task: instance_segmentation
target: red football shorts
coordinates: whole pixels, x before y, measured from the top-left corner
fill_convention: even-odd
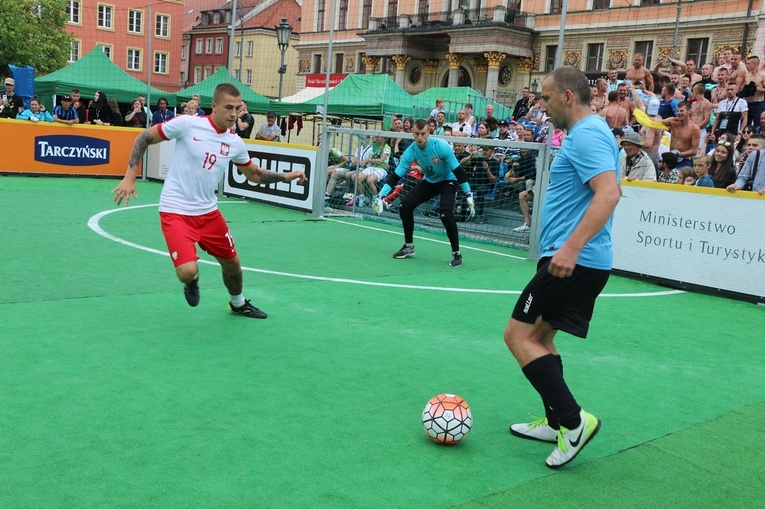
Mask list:
[[[197,242],[204,251],[217,258],[230,259],[237,256],[234,242],[227,225],[219,209],[200,216],[190,216],[172,213],[160,212],[161,226],[171,258],[175,267],[185,263],[198,261],[196,247]]]

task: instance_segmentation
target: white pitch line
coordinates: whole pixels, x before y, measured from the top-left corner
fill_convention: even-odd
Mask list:
[[[519,295],[521,290],[499,290],[467,288],[441,287],[367,281],[343,278],[336,278],[269,270],[243,266],[242,270],[258,273],[309,280],[380,287],[460,293],[473,293],[507,295]],[[118,237],[102,229],[99,223],[102,218],[113,213],[128,210],[159,206],[156,204],[148,204],[112,209],[100,212],[89,219],[87,224],[94,232],[103,237],[129,247],[164,256],[170,256],[167,252],[134,243]],[[680,290],[668,290],[670,291],[612,294],[601,294],[600,297],[644,297],[663,296],[686,293]],[[399,233],[374,227],[358,225],[337,220],[327,219],[335,222],[352,226],[359,226],[377,231],[392,233]],[[524,258],[479,248],[469,248],[482,252],[524,260]],[[217,266],[218,262],[199,259],[198,263]],[[425,240],[447,244],[446,242],[422,237],[415,237]],[[235,201],[233,202],[219,202],[223,204],[248,203]]]

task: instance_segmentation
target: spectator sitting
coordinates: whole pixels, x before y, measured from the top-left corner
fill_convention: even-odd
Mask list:
[[[499,135],[499,125],[498,127],[499,121],[494,117],[489,117],[486,121],[486,125],[489,131],[491,138],[497,138]]]
[[[365,187],[368,189],[370,198],[376,196],[378,192],[377,186],[377,182],[384,182],[388,173],[388,166],[391,150],[384,137],[380,136],[372,136],[372,151],[367,157],[359,162],[359,167],[366,167],[358,176],[358,181],[355,188],[363,191]],[[363,206],[364,201],[362,197],[359,206]],[[355,174],[350,177],[355,180],[356,176]]]
[[[4,85],[5,89],[0,98],[0,118],[16,118],[18,114],[24,110],[24,104],[23,99],[19,95],[15,93],[15,80],[9,77],[4,80]]]
[[[147,128],[147,116],[140,98],[137,98],[133,101],[131,111],[126,114],[124,118],[124,123],[126,127],[143,128]]]
[[[695,174],[695,178],[693,181],[693,186],[708,187],[715,187],[712,178],[709,174],[712,158],[706,155],[693,157],[693,169]]]
[[[558,147],[558,148],[562,146],[562,142],[566,135],[565,131],[556,126],[555,125],[553,132],[551,143],[551,147]]]
[[[458,121],[452,124],[452,136],[461,137],[467,137],[471,136],[472,132],[472,126],[468,123],[467,118],[467,112],[464,108],[458,112]]]
[[[85,123],[87,119],[87,113],[88,109],[86,104],[81,99],[80,91],[77,89],[72,89],[70,95],[72,100],[72,104],[73,108],[77,111],[78,120],[80,124]]]
[[[530,210],[534,197],[535,186],[532,185],[520,193],[518,198],[521,211],[523,218],[523,224],[520,226],[513,229],[514,232],[522,233],[530,231]]]
[[[170,120],[175,117],[175,113],[171,110],[168,109],[168,102],[166,98],[162,97],[157,101],[158,110],[153,113],[152,118],[152,126],[160,124]]]
[[[40,104],[39,100],[36,96],[29,100],[29,109],[24,110],[15,117],[19,120],[29,120],[33,122],[53,122],[54,120],[50,113],[46,110],[42,104]]]
[[[445,121],[445,113],[442,111],[437,114],[435,121],[436,123],[434,134],[439,135],[444,135]]]
[[[253,116],[248,112],[246,101],[242,100],[242,106],[238,114],[235,126],[236,133],[242,138],[249,139],[253,130],[254,120]]]
[[[327,182],[327,188],[325,194],[325,200],[331,198],[331,192],[334,188],[334,184],[331,191],[329,188],[329,182],[333,173],[340,170],[347,170],[346,166],[348,162],[348,157],[341,152],[338,148],[330,147],[328,151]],[[322,135],[320,134],[318,138],[317,146],[320,146],[322,141]]]
[[[355,174],[360,162],[368,158],[372,151],[372,145],[363,144],[357,148],[355,154],[351,158],[350,167],[338,167],[336,164],[332,173],[328,173],[329,179],[326,189],[326,195],[331,196],[331,195],[338,183],[345,182],[356,184]],[[354,184],[353,194],[358,195],[358,188]],[[349,202],[345,203],[346,206],[350,206],[354,203],[352,198]]]
[[[765,149],[765,136],[761,134],[757,134],[755,133],[750,136],[747,144],[747,148],[745,153],[736,162],[736,169],[737,176],[741,171],[746,161],[749,157],[754,151],[759,150]]]
[[[389,208],[397,196],[404,194],[410,190],[423,178],[424,174],[422,169],[415,160],[410,165],[407,173],[398,183],[390,194],[383,199],[386,208]],[[391,212],[397,212],[396,207],[392,207]]]
[[[437,98],[435,102],[435,107],[431,112],[429,116],[429,117],[436,121],[437,117],[438,113],[439,113],[443,112],[445,103],[445,100],[442,98]]]
[[[255,135],[255,139],[260,140],[278,142],[280,141],[280,129],[278,125],[276,125],[276,113],[273,111],[269,111],[266,116],[267,123],[261,125],[258,131]]]
[[[432,118],[428,118],[427,121],[427,126],[429,135],[431,135],[435,134],[437,123],[435,122],[437,121]]]
[[[678,158],[677,154],[670,152],[666,152],[660,157],[659,168],[659,172],[657,182],[674,184],[678,183],[679,172],[677,166],[679,158]]]
[[[765,152],[761,149],[754,152],[748,157],[747,161],[739,173],[735,182],[725,188],[730,192],[734,192],[738,190],[752,191],[756,192],[760,195],[765,195],[765,166]],[[753,136],[757,142],[762,141]]]
[[[493,190],[494,185],[499,175],[499,163],[494,157],[494,148],[489,146],[483,146],[470,155],[464,158],[460,161],[460,165],[467,170],[468,178],[468,182],[475,197],[475,209],[476,211],[475,222],[479,224],[484,222],[485,199],[485,195]],[[462,210],[468,210],[466,201],[462,206]]]
[[[199,104],[193,99],[186,103],[184,108],[182,105],[182,114],[192,116],[198,116],[197,112],[199,111],[198,105]]]
[[[678,170],[678,177],[677,184],[682,185],[693,185],[695,178],[695,173],[693,167],[686,167]]]
[[[113,97],[108,99],[108,104],[111,109],[112,113],[112,118],[108,125],[115,126],[123,126],[123,117],[120,111],[118,102]]]
[[[475,136],[473,137],[477,138],[488,139],[492,139],[493,137],[488,126],[486,122],[482,121],[478,125]]]
[[[54,121],[66,124],[78,124],[79,122],[77,111],[72,104],[72,99],[70,95],[67,94],[62,96],[61,102],[60,106],[55,106],[53,116]]]
[[[629,181],[639,180],[646,181],[656,181],[656,168],[651,160],[648,156],[641,148],[642,144],[642,140],[639,134],[633,131],[626,133],[621,143],[626,155],[620,157],[621,177],[625,178]]]
[[[108,98],[104,91],[97,90],[94,95],[94,99],[90,103],[87,114],[87,123],[98,125],[110,125],[113,113],[111,107],[108,102]]]
[[[711,166],[709,172],[716,188],[726,188],[736,180],[736,176],[735,167],[733,163],[733,150],[731,146],[723,144],[718,144],[711,162]]]
[[[529,184],[533,185],[536,174],[536,151],[526,148],[521,148],[519,156],[510,163],[508,171],[504,176],[504,180],[516,190],[527,189],[531,188]]]
[[[473,113],[473,107],[472,103],[465,103],[464,108],[466,112],[466,120],[470,127],[470,131],[467,136],[474,134],[476,127],[477,120]]]

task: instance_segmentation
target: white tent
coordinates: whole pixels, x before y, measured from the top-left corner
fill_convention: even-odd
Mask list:
[[[310,100],[323,94],[326,90],[322,87],[307,87],[293,95],[288,97],[282,98],[281,102],[286,103],[301,103]],[[335,87],[331,87],[327,90],[331,90]]]

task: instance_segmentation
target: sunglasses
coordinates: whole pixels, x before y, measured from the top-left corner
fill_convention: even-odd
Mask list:
[[[732,144],[729,142],[720,142],[716,145],[720,146],[731,147]]]

